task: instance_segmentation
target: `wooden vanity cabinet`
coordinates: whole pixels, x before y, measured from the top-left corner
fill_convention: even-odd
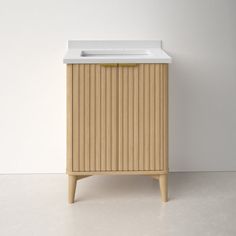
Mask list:
[[[74,200],[77,179],[93,175],[111,175],[115,174],[120,175],[124,174],[133,175],[149,175],[159,180],[162,200],[167,201],[168,148],[168,64],[67,64],[67,173],[69,177],[69,202],[73,204]]]

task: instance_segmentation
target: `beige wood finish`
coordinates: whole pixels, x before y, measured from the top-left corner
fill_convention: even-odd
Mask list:
[[[159,181],[161,196],[161,198],[163,202],[167,202],[168,200],[168,187],[167,183],[168,179],[168,175],[166,174],[161,175],[159,177]]]
[[[67,65],[67,173],[71,176],[81,176],[105,174],[134,174],[160,176],[160,186],[162,193],[162,201],[167,200],[168,146],[168,73],[168,64],[135,64],[121,65],[77,64]]]
[[[76,185],[77,177],[72,175],[69,175],[68,184],[68,201],[69,203],[73,203],[74,202],[74,198],[76,189]]]

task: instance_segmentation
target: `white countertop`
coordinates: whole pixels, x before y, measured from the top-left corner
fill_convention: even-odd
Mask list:
[[[118,63],[171,63],[171,57],[162,49],[160,40],[91,40],[68,40],[68,46],[67,51],[64,57],[63,62],[66,64],[85,64]]]

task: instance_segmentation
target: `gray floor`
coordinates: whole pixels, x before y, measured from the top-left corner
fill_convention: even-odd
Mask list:
[[[76,197],[77,202],[72,205],[67,205],[67,180],[66,175],[59,174],[39,175],[0,175],[0,236],[13,236],[32,236],[36,235],[45,236],[63,235],[68,236],[74,235],[89,236],[111,236],[115,235],[119,236],[178,235],[185,236],[198,235],[208,235],[221,236],[236,235],[236,172],[212,172],[210,173],[171,173],[169,182],[170,201],[165,204],[160,202],[160,198],[158,181],[142,176],[97,176],[84,179],[78,183]]]

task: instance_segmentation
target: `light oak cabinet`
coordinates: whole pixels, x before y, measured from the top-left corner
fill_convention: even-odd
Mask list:
[[[69,203],[74,202],[74,198],[77,180],[92,175],[110,175],[117,174],[140,175],[149,175],[159,180],[162,200],[167,201],[168,148],[168,64],[67,64],[67,173],[69,177]]]

